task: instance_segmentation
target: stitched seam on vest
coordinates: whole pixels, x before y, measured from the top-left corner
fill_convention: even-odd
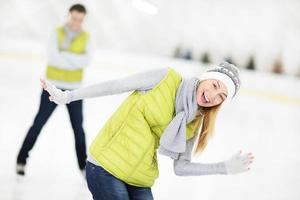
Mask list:
[[[150,165],[144,161],[146,160],[144,158],[143,163],[143,164],[149,167],[146,169],[151,170],[157,170],[157,174],[158,172],[158,166],[156,160],[155,163],[154,165],[153,162],[155,157],[155,161],[156,159],[155,156],[156,158],[156,153],[155,153],[151,156],[149,153],[149,150],[147,151],[147,155],[149,155],[151,160],[151,165]],[[147,173],[143,173],[145,172],[141,170],[136,171],[141,174],[142,175],[143,175],[152,179],[155,177],[157,177],[157,175],[148,175]]]
[[[141,162],[146,154],[149,152],[147,151],[146,150],[138,161],[137,163],[139,163],[135,166],[136,167],[132,169],[132,170],[126,178],[128,178],[132,176],[132,175],[141,164],[143,162]],[[151,141],[150,146],[149,144],[148,147],[145,149],[149,149],[150,148],[152,144],[151,143],[154,141]],[[154,138],[151,139],[154,140]]]
[[[132,130],[134,131],[132,132],[136,132],[136,127],[134,127],[131,125],[129,123],[127,127]],[[140,140],[142,140],[145,138],[141,135],[137,136],[142,139]],[[127,135],[129,134],[125,134],[126,137],[129,138],[131,137]],[[143,148],[143,147],[136,143],[137,145],[138,146]],[[136,137],[136,136],[135,135],[135,137]]]
[[[155,178],[154,180],[152,176],[152,179],[150,181],[152,182],[149,184],[143,184],[146,183],[144,182],[149,183],[149,180],[145,181],[141,180],[143,181],[140,180],[133,177],[130,179],[135,182],[141,183],[142,182],[142,184],[139,184],[135,186],[142,187],[151,187],[153,184],[155,180]]]
[[[167,100],[166,99],[166,98],[162,92],[161,93],[161,89],[159,86],[158,90],[160,94],[168,106],[169,112],[173,111],[172,110],[171,106]],[[168,88],[169,89],[168,84],[166,84]],[[171,90],[167,90],[169,91]]]
[[[165,79],[166,79],[170,76],[176,84],[177,81],[174,79],[173,74],[173,69],[172,71],[170,70],[168,74]],[[166,87],[167,85],[168,91],[172,92],[171,91],[173,90],[171,90],[169,85],[167,80],[166,82],[165,80]],[[153,90],[157,88],[161,94],[161,91],[158,89],[161,89],[161,88],[157,86],[158,87],[153,88]],[[153,97],[151,98],[154,99],[154,102],[159,105],[152,95],[149,95]],[[163,96],[164,100],[165,98],[166,97],[162,94],[159,95]],[[153,118],[156,123],[158,124],[156,120]],[[153,114],[153,112],[150,113]],[[169,108],[171,107],[170,105]],[[151,115],[154,116],[156,115]],[[172,96],[172,93],[171,94]],[[168,104],[168,101],[167,102]]]
[[[121,160],[123,160],[123,162],[127,164],[131,167],[133,167],[132,164],[133,163],[128,162],[127,159],[123,158],[118,152],[118,151],[112,148],[108,149],[112,151],[113,151],[117,157]]]
[[[132,177],[131,180],[133,180],[135,182],[140,182],[142,181]],[[153,182],[153,180],[150,181]]]
[[[150,96],[155,103],[159,109],[159,110],[163,110],[161,108],[161,104],[158,102],[157,101],[155,97],[153,96],[155,95],[150,95]]]
[[[172,96],[172,88],[171,90],[168,82],[164,83],[166,84],[166,88],[167,87],[169,92],[171,93],[170,96]],[[176,94],[175,96],[175,103],[176,101]],[[175,94],[176,92],[177,87],[175,90]],[[172,76],[171,75],[171,77],[172,77]]]
[[[167,79],[170,74],[172,69],[169,68],[167,73],[163,78],[163,79],[158,82],[160,83],[157,83],[150,91],[149,89],[149,93],[150,93],[158,87]]]
[[[147,178],[149,180],[154,180],[152,179],[156,176],[151,176],[147,174],[142,171],[139,170],[135,172],[138,173],[142,176],[145,176],[142,178]],[[135,178],[131,178],[134,179],[135,179]],[[137,180],[138,179],[136,179],[136,180]]]
[[[157,101],[154,96],[153,98],[153,95],[150,95],[150,96],[153,101],[154,103],[155,101],[155,103],[159,108],[159,110],[163,110],[162,109],[160,105],[158,101],[157,103]],[[158,124],[160,123],[157,123],[156,118],[155,120],[156,124]],[[157,114],[152,115],[155,116],[157,116]],[[150,113],[153,114],[153,112]],[[150,110],[150,109],[149,108],[149,110]]]
[[[155,137],[155,138],[159,140],[160,136],[157,135],[153,130],[153,129],[158,128],[160,129],[160,132],[164,132],[163,131],[161,127],[165,127],[167,125],[157,125],[153,126],[150,126],[151,132]],[[155,118],[151,116],[155,116],[151,110],[152,109],[148,109],[148,110],[151,114],[150,115],[155,124],[159,124]],[[147,103],[146,102],[145,100],[144,102],[147,107],[149,107]]]
[[[119,155],[112,147],[113,146],[110,146],[106,148],[109,148],[107,149],[113,151],[115,154],[116,155],[122,160],[126,163],[128,163],[129,167],[130,165],[133,170],[129,173],[128,174],[125,178],[125,180],[132,175],[132,174],[136,169],[139,165],[135,165],[137,166],[134,168],[132,167],[135,167],[130,164]],[[130,110],[124,118],[124,122],[121,126],[119,130],[114,134],[118,134],[119,135],[115,135],[117,136],[115,137],[120,136],[121,130],[123,129],[125,122],[127,119],[129,115],[132,111],[132,107],[128,110]],[[110,159],[104,158],[107,160],[121,171],[126,175],[128,173],[125,173],[118,167],[116,166],[119,166],[115,164],[109,160]],[[142,155],[138,162],[140,162],[143,158],[145,154],[143,154],[143,157]],[[137,99],[135,103],[132,104],[132,106],[135,106],[137,101],[139,100]],[[99,153],[100,154],[104,157],[105,154]],[[131,115],[131,117],[136,117],[133,115]],[[126,123],[126,125],[129,125],[129,123]],[[118,141],[116,140],[112,141],[114,142]],[[111,141],[110,145],[112,143]],[[111,125],[110,123],[109,125]],[[126,137],[126,134],[125,135]]]
[[[151,94],[151,92],[152,92],[156,91],[154,90],[161,87],[160,86],[163,82],[167,82],[166,83],[168,82],[164,80],[167,80],[169,76],[172,77],[173,80],[176,84],[176,81],[173,76],[174,70],[170,68],[169,67],[167,75],[165,75],[165,77],[153,88],[149,91],[148,95],[151,96],[152,99],[154,99],[154,102],[159,105],[160,105],[154,98]],[[149,109],[147,110],[151,113],[152,120],[156,123],[154,124],[159,124],[155,118],[153,117],[152,116],[157,116],[155,115],[154,115],[148,104],[147,104],[145,100],[144,102]],[[167,85],[169,92],[170,90],[170,88],[168,84]],[[150,126],[151,130],[152,128],[153,127],[157,127],[155,126]],[[166,126],[164,125],[158,125],[161,126]]]
[[[176,104],[176,97],[177,91],[182,81],[182,77],[180,77],[180,81],[179,82],[177,86],[176,84],[175,95],[175,106]],[[172,81],[176,83],[176,82],[175,78],[172,74],[171,78],[174,80]],[[168,84],[168,86],[169,86],[169,85]],[[176,111],[175,110],[175,112],[176,112]]]
[[[118,128],[114,128],[114,130],[115,130],[111,139],[113,139],[113,141],[111,141],[110,140],[109,145],[105,145],[105,148],[110,148],[110,145],[114,142],[116,138],[120,136],[120,134],[123,130],[124,126],[128,125],[130,123],[126,123],[127,121],[128,116],[133,112],[133,109],[138,101],[140,100],[136,98],[137,99],[133,99],[135,100],[132,104],[128,109],[124,109],[127,110],[129,110],[123,119],[123,120],[120,124]],[[108,130],[112,130],[111,125],[112,127],[112,120],[115,120],[113,119],[119,115],[112,117],[109,121],[109,125]],[[131,117],[135,117],[135,115],[131,115]],[[129,97],[130,99],[130,96],[134,94],[133,92]]]
[[[131,140],[133,143],[141,149],[146,149],[143,147],[139,145],[141,144],[136,143],[136,142],[135,140]],[[153,155],[152,157],[149,153],[149,148],[145,151],[147,155],[147,157],[148,155],[151,160],[153,163]],[[149,166],[149,163],[146,163],[144,158],[143,157],[145,156],[141,157],[143,159],[143,163],[148,166]],[[152,139],[153,141],[154,138],[154,142],[155,144],[155,139],[154,137],[153,139],[153,135],[151,131]],[[124,135],[128,138],[130,137],[126,134]],[[131,127],[129,126],[129,128],[133,128]],[[149,144],[152,145],[152,143]],[[151,168],[153,167],[148,167]],[[136,157],[138,157],[137,155]]]
[[[148,157],[149,158],[151,162],[149,166],[149,163],[145,161],[145,159],[143,160],[143,164],[149,167],[146,169],[150,170],[154,168],[157,168],[158,167],[157,162],[156,149],[155,147],[155,151],[153,155],[149,153],[149,149],[147,152],[147,156],[146,158]]]
[[[155,118],[152,116],[155,116],[149,106],[145,100],[144,102],[147,107],[149,107],[149,109],[147,109],[151,114],[150,115],[152,119],[155,123],[155,124],[159,124]],[[152,126],[149,127],[152,128]]]
[[[106,157],[104,153],[103,155],[101,152],[102,158],[103,158],[107,161],[105,162],[108,163],[112,164],[120,171],[124,174],[126,174],[126,172],[124,172],[120,167],[119,169],[118,165],[112,162],[111,161],[111,160]]]
[[[176,82],[174,75],[172,73],[171,78],[174,80],[172,81],[176,83],[177,81]],[[182,77],[180,77],[180,80],[179,85],[176,86],[176,87],[178,90],[178,87],[180,84],[182,80]],[[175,73],[175,72],[174,71],[174,73]],[[177,74],[176,73],[176,75],[177,75]],[[176,91],[177,91],[177,90],[176,90]]]
[[[153,121],[154,121],[155,124],[161,124],[159,123],[158,123],[155,117],[153,117],[157,115],[153,113],[151,109],[149,109],[147,110],[151,113],[150,117],[151,116]],[[168,124],[162,124],[164,125],[160,125],[150,126],[151,129],[159,127],[164,127]],[[158,104],[158,103],[152,95],[150,95],[155,103],[159,105],[161,104]],[[147,107],[149,107],[149,105],[145,102],[147,101],[144,101]]]
[[[116,127],[112,133],[111,129],[112,131],[111,125],[112,127],[112,121],[113,121],[115,116],[111,117],[105,126],[108,124],[106,131],[110,132],[110,139],[108,141],[101,149],[103,149],[105,150],[111,147],[111,144],[116,141],[117,138],[120,137],[120,133],[121,133],[124,127],[125,126],[129,124],[127,123],[126,122],[130,112],[132,112],[132,107],[128,110],[130,110],[126,115],[124,118],[123,123],[122,121],[117,129]],[[101,152],[100,151],[98,155],[97,153],[97,156],[101,154]],[[134,106],[134,105],[135,104],[131,105]],[[132,116],[134,116],[133,114]]]
[[[139,171],[135,171],[138,173],[143,176],[146,176],[143,178],[149,178],[147,179],[153,180],[153,178],[157,177],[155,175],[151,176],[146,173],[143,171],[137,170]]]
[[[139,147],[139,148],[143,149],[145,147],[143,147],[139,144],[135,142],[137,141],[133,140],[131,141],[135,144],[137,144],[135,145]],[[129,139],[130,139],[128,135],[126,133],[125,136]],[[134,130],[133,127],[129,126],[128,127]]]
[[[141,119],[140,121],[139,116],[133,115],[130,116],[135,120],[139,122],[141,122]],[[131,123],[126,123],[129,124]]]
[[[146,110],[151,114],[149,115],[148,116],[148,117],[151,116],[151,120],[154,121],[155,124],[158,124],[157,120],[153,117],[155,116],[147,103],[145,101],[145,105],[150,108]],[[153,126],[150,126],[150,128],[151,130]]]
[[[182,80],[182,78],[180,78],[180,81],[178,85],[174,85],[176,86],[175,92],[175,96],[174,94],[175,98],[175,103],[174,101],[176,107],[176,97],[177,91],[179,87]],[[172,114],[172,118],[175,117],[176,112],[176,108],[175,108],[173,113]],[[175,80],[173,75],[171,75],[171,78],[174,80],[172,81],[176,83],[178,81]],[[169,90],[170,91],[171,91],[169,87],[170,87],[166,81],[167,86]]]
[[[136,128],[137,127],[134,127],[129,123],[125,124],[127,125],[127,127],[133,130],[134,133]],[[131,140],[133,141],[134,141],[134,142],[137,146],[142,148],[142,149],[145,147],[141,147],[137,142],[136,144],[135,140]],[[141,121],[137,118],[133,117],[132,119],[136,119],[139,123]],[[126,134],[123,134],[128,138],[130,137]],[[149,127],[150,130],[148,131],[151,132],[151,128]],[[132,116],[134,116],[133,114]]]
[[[179,87],[182,80],[182,78],[180,78],[180,81],[178,85],[176,85],[175,94],[175,107],[176,105],[176,99],[177,91]],[[172,81],[176,83],[176,81],[174,77],[175,76],[172,76],[170,77],[174,80]],[[169,86],[167,82],[167,84],[169,90]],[[175,112],[176,114],[176,110],[175,108]]]
[[[160,86],[164,83],[168,83],[167,82],[166,80],[170,77],[172,77],[173,81],[176,82],[176,79],[175,81],[172,75],[173,71],[173,69],[169,69],[168,73],[167,73],[163,79],[154,87],[149,91],[149,93],[153,92],[152,93],[157,89],[161,87]],[[170,89],[169,86],[168,89]]]
[[[127,149],[127,147],[122,143],[118,141],[116,141],[116,143],[123,147],[125,149]],[[129,151],[134,157],[138,157],[138,155],[133,152],[135,151]]]
[[[162,126],[164,125],[157,125],[155,126],[150,126],[150,128],[152,135],[156,138],[154,139],[159,140],[160,137],[154,132],[153,133],[153,128]],[[155,116],[151,110],[152,109],[148,109],[148,111],[152,114],[150,115],[152,118],[152,120],[156,123],[154,124],[159,124],[155,118],[153,117],[152,116]],[[148,103],[147,105],[146,101],[144,101],[145,105],[148,106]],[[160,132],[162,132],[161,130]]]

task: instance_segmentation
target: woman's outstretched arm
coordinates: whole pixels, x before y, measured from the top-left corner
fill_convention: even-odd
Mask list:
[[[157,69],[131,75],[123,78],[105,81],[92,85],[80,88],[75,90],[69,91],[62,91],[50,83],[44,80],[41,80],[42,87],[49,92],[50,96],[49,99],[54,102],[58,104],[64,104],[72,102],[77,100],[89,98],[98,97],[109,95],[118,94],[125,92],[136,90],[144,91],[152,88],[160,82],[164,78],[168,71],[168,68],[164,68],[160,69]]]
[[[198,176],[202,175],[221,174],[234,174],[247,171],[249,170],[249,166],[252,162],[253,157],[252,154],[247,154],[241,155],[241,152],[233,156],[229,159],[225,161],[221,162],[213,163],[202,164],[204,163],[195,163],[191,162],[191,155],[193,147],[194,141],[194,139],[191,139],[187,141],[186,150],[185,152],[179,155],[179,158],[174,160],[174,171],[176,175],[181,176]]]

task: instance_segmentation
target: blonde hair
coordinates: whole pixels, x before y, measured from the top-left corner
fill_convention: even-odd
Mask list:
[[[200,135],[198,136],[199,138],[198,143],[196,147],[195,152],[196,155],[201,153],[203,151],[206,146],[208,141],[213,134],[214,128],[215,123],[218,112],[220,110],[221,104],[213,107],[207,107],[201,108],[201,109],[196,117],[197,122],[196,123],[196,134],[198,133],[200,128],[201,128]]]

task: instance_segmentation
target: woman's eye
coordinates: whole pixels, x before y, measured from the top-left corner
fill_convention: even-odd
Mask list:
[[[224,99],[222,95],[219,95],[222,102],[223,100],[224,102]]]
[[[216,84],[214,82],[213,86],[216,90],[217,87]]]

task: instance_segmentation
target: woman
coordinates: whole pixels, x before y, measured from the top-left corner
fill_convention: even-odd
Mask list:
[[[64,104],[81,99],[116,94],[129,91],[133,91],[108,120],[94,140],[89,149],[86,171],[88,186],[95,200],[143,199],[144,200],[153,199],[151,187],[158,176],[158,171],[156,151],[159,147],[159,153],[174,158],[174,171],[176,175],[185,176],[192,176],[212,174],[233,174],[247,171],[254,158],[251,153],[245,154],[238,153],[227,160],[219,163],[204,164],[191,162],[191,156],[195,144],[195,153],[199,154],[205,148],[208,139],[212,133],[217,113],[221,105],[235,96],[240,86],[239,74],[237,68],[231,64],[224,62],[208,70],[198,78],[184,79],[177,72],[170,68],[149,71],[120,79],[103,82],[83,88],[71,91],[61,91],[49,83],[41,80],[43,88],[48,91],[50,95],[49,100],[59,104]]]

